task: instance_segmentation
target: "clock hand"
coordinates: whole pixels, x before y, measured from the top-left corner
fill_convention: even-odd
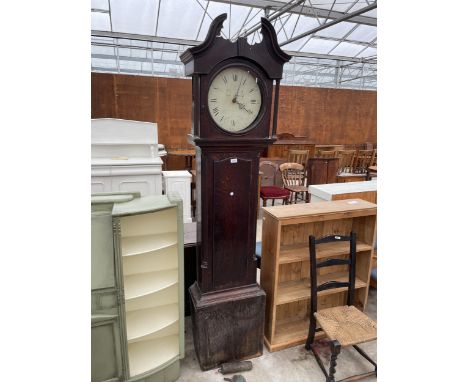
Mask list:
[[[240,82],[239,80],[239,85],[237,90],[236,93],[235,97],[233,98],[232,102],[235,103],[237,102],[237,99],[240,88],[242,84],[242,79]]]
[[[238,102],[239,108],[242,110],[243,109],[249,113],[250,114],[252,114],[252,111],[246,109],[245,104],[239,103]]]

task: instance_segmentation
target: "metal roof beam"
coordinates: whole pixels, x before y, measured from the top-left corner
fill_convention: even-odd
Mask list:
[[[279,46],[283,46],[298,40],[302,38],[318,32],[341,22],[349,20],[353,17],[360,14],[365,13],[376,8],[377,6],[377,0],[374,3],[349,14],[345,14],[341,17],[330,22],[319,26],[303,33],[296,36],[280,43]]]
[[[153,71],[143,70],[129,69],[125,68],[123,73],[121,74],[133,74],[153,76],[157,75],[161,76],[170,77],[174,77],[184,79],[191,79],[188,77],[178,75],[175,73],[160,71]],[[91,69],[92,71],[97,72],[117,73],[117,68],[107,68],[92,66]]]
[[[287,12],[313,17],[318,17],[332,19],[337,19],[346,15],[346,13],[322,8],[312,7],[307,5],[301,6],[299,5],[291,9]],[[285,2],[274,0],[210,0],[215,2],[246,6],[257,8],[265,8],[269,7],[274,9],[278,9],[284,6]],[[372,26],[377,26],[377,18],[365,16],[357,15],[348,20],[351,22]]]
[[[289,11],[295,7],[303,3],[306,0],[296,0],[294,3],[294,0],[291,0],[291,1],[282,5],[281,8],[271,14],[267,17],[266,17],[270,22],[276,19],[285,13]],[[261,23],[259,22],[250,28],[246,31],[240,34],[243,38],[253,33],[261,28]],[[270,8],[265,8],[266,11]]]
[[[91,12],[100,13],[110,13],[108,9],[101,9],[95,8],[91,8]]]
[[[182,62],[178,61],[161,59],[138,57],[125,56],[119,55],[119,59],[122,61],[143,62],[148,63],[152,63],[152,62],[156,63],[165,64],[178,65],[182,65]],[[91,56],[92,58],[103,59],[116,59],[116,56],[112,55],[100,54],[92,54]]]
[[[342,61],[356,62],[363,63],[361,62],[373,63],[377,63],[377,60],[374,58],[370,59],[364,58],[359,58],[344,56],[331,55],[325,54],[321,54],[306,52],[300,52],[284,50],[286,53],[292,56],[297,57],[306,57],[320,59],[324,59]]]
[[[155,36],[142,35],[136,34],[115,32],[92,30],[91,35],[92,37],[96,37],[115,38],[151,42],[166,43],[182,45],[187,45],[194,46],[200,44],[200,41],[174,38]]]
[[[164,37],[133,34],[116,32],[98,31],[93,30],[91,34],[94,37],[112,38],[133,40],[149,42],[166,43],[188,46],[193,46],[197,45],[201,42],[199,41]],[[365,58],[359,58],[344,56],[321,54],[305,52],[289,51],[285,50],[287,54],[297,57],[304,57],[320,59],[325,59],[342,61],[357,62],[361,63],[362,62],[376,63],[376,59],[369,60]],[[160,48],[157,48],[123,45],[120,44],[117,46],[135,49],[164,50]],[[108,46],[115,46],[115,44],[110,44],[99,42],[92,42],[93,45]]]

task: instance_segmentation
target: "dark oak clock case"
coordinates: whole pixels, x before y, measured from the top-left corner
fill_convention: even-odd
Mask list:
[[[279,88],[284,63],[291,58],[278,47],[274,28],[265,18],[261,20],[262,42],[252,45],[248,44],[246,38],[239,38],[234,43],[219,36],[226,14],[222,14],[213,20],[205,40],[202,44],[187,50],[181,55],[186,74],[192,76],[193,125],[189,140],[196,147],[197,181],[197,280],[190,288],[192,318],[195,349],[201,368],[207,370],[229,361],[251,358],[262,354],[265,304],[265,293],[256,282],[256,267],[255,250],[259,160],[260,154],[267,146],[275,141]],[[230,66],[243,67],[255,75],[262,94],[262,105],[255,121],[244,130],[236,133],[225,131],[216,125],[208,110],[208,92],[210,83],[220,71]]]

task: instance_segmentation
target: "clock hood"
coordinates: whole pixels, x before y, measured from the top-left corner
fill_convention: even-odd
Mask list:
[[[271,23],[265,18],[261,18],[261,25],[262,41],[253,45],[249,44],[246,37],[239,37],[235,42],[222,38],[220,35],[223,24],[227,17],[226,12],[215,18],[211,24],[205,40],[201,44],[186,50],[180,57],[181,61],[185,64],[185,73],[188,77],[194,74],[209,74],[214,67],[214,60],[218,63],[224,60],[235,57],[241,57],[251,61],[263,68],[270,79],[282,79],[283,65],[291,59],[291,56],[282,51],[278,44],[275,30]],[[212,59],[216,56],[216,60]]]

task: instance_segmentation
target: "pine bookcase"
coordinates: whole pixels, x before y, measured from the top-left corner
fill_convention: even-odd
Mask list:
[[[278,206],[263,208],[261,284],[266,293],[266,307],[264,341],[270,352],[305,343],[308,332],[310,309],[310,267],[308,237],[312,234],[318,237],[334,234],[348,234],[353,230],[357,235],[357,245],[355,305],[362,310],[366,307],[370,278],[371,262],[375,239],[377,205],[360,199],[345,200],[311,203]],[[318,292],[318,309],[342,305],[346,304],[346,287]],[[317,249],[318,259],[341,258],[349,257],[349,243],[322,243]],[[343,265],[319,269],[319,283],[332,280],[347,281],[347,269]]]

